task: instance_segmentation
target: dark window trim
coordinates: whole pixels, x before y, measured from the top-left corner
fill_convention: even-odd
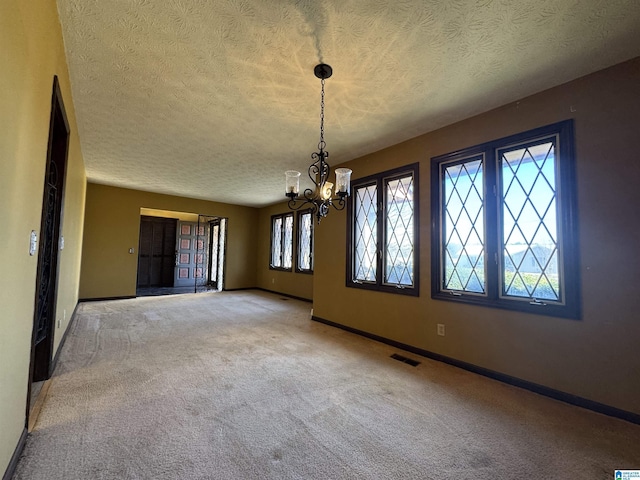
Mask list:
[[[576,175],[573,120],[570,119],[439,156],[431,158],[431,295],[435,299],[572,319],[581,319],[581,290],[580,283]],[[516,299],[499,296],[501,268],[491,260],[497,255],[501,259],[501,226],[499,215],[501,200],[497,194],[495,203],[487,193],[495,188],[500,191],[497,152],[521,143],[534,142],[538,139],[557,135],[558,160],[556,170],[559,174],[558,184],[559,218],[559,249],[562,253],[559,267],[564,273],[564,304],[531,305],[529,298]],[[442,289],[441,240],[441,204],[444,195],[441,177],[441,163],[461,161],[480,154],[484,154],[484,189],[487,295],[463,293],[457,296]]]
[[[351,181],[351,192],[347,204],[347,234],[346,287],[355,288],[412,296],[419,296],[420,264],[419,193],[419,162],[403,166]],[[413,216],[414,239],[413,260],[413,269],[414,285],[410,287],[398,287],[383,283],[384,253],[380,255],[380,242],[386,245],[384,237],[384,197],[386,193],[386,182],[406,176],[406,174],[413,174],[414,209]],[[354,236],[353,204],[355,195],[355,189],[373,185],[377,185],[377,192],[378,214],[377,229],[378,249],[375,282],[353,282],[354,263],[355,259],[354,252],[355,245]]]
[[[294,216],[292,211],[286,213],[277,214],[271,216],[270,227],[270,244],[269,269],[274,270],[288,272],[293,272],[293,241],[295,225],[293,225]],[[278,218],[282,218],[281,243],[281,264],[284,264],[284,260],[283,256],[284,252],[284,234],[285,218],[290,216],[292,219],[292,237],[291,235],[292,243],[291,247],[292,249],[292,267],[287,268],[283,267],[277,267],[273,265],[273,249],[274,227],[274,221]]]
[[[309,274],[313,274],[314,266],[314,221],[312,209],[302,211],[298,211],[295,219],[296,241],[295,269],[296,273]],[[300,239],[301,235],[301,229],[300,227],[301,223],[300,218],[306,214],[311,215],[310,249],[310,269],[304,269],[300,267],[300,247],[301,243]]]

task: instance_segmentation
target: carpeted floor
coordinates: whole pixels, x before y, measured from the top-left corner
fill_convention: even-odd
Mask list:
[[[309,320],[311,304],[261,292],[245,291],[85,303],[80,305],[37,424],[17,468],[15,479],[428,479],[612,479],[614,468],[640,469],[640,426],[568,405],[409,353]],[[416,368],[389,358],[396,352],[423,362]]]

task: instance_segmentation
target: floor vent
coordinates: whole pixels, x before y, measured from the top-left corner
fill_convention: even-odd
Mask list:
[[[391,357],[392,358],[415,367],[416,366],[420,364],[420,362],[403,356],[398,354],[392,354]]]

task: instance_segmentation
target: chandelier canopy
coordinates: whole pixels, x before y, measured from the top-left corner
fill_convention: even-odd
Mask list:
[[[352,172],[349,168],[339,168],[335,170],[335,197],[333,190],[334,184],[328,181],[331,169],[327,161],[329,154],[325,149],[326,145],[324,138],[324,116],[325,80],[332,76],[332,68],[326,64],[317,64],[314,69],[315,76],[321,80],[321,89],[320,140],[318,146],[318,151],[311,154],[313,162],[308,169],[308,174],[315,186],[315,189],[307,188],[300,197],[299,190],[300,172],[291,170],[285,172],[286,180],[285,194],[289,199],[288,205],[291,210],[298,210],[304,207],[309,208],[316,217],[318,223],[328,214],[330,205],[337,210],[343,210],[346,205],[346,198],[350,192],[350,176]]]

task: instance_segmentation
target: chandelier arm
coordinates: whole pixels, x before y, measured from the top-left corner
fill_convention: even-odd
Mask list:
[[[309,177],[317,187],[325,183],[329,177],[331,170],[331,168],[326,159],[329,155],[329,153],[325,151],[321,150],[318,152],[313,152],[310,157],[315,161],[309,166],[308,173]]]
[[[288,207],[290,210],[297,211],[308,205],[307,209],[308,208],[314,212],[317,210],[317,206],[314,201],[297,197],[288,201]],[[297,204],[298,201],[301,201],[301,203]]]
[[[333,207],[335,209],[339,211],[343,210],[346,206],[347,202],[345,201],[345,197],[336,197],[335,199],[334,197],[330,203]]]
[[[291,210],[296,211],[300,209],[303,205],[307,203],[308,202],[303,202],[303,203],[297,206],[296,207],[296,202],[300,199],[296,198],[294,199],[290,199],[288,202],[288,208]]]
[[[322,184],[323,184],[329,179],[331,171],[331,167],[326,160],[329,154],[327,153],[329,152],[321,151],[321,161],[323,173],[322,178]]]
[[[315,162],[310,165],[308,171],[308,175],[309,177],[316,186],[317,188],[320,184],[318,182],[318,175],[320,172],[320,168],[318,165],[319,160],[316,160]],[[318,155],[319,154],[315,152],[311,155],[312,159],[316,159]]]
[[[307,188],[306,188],[303,195],[306,202],[313,203],[315,202],[315,191],[311,189]]]

